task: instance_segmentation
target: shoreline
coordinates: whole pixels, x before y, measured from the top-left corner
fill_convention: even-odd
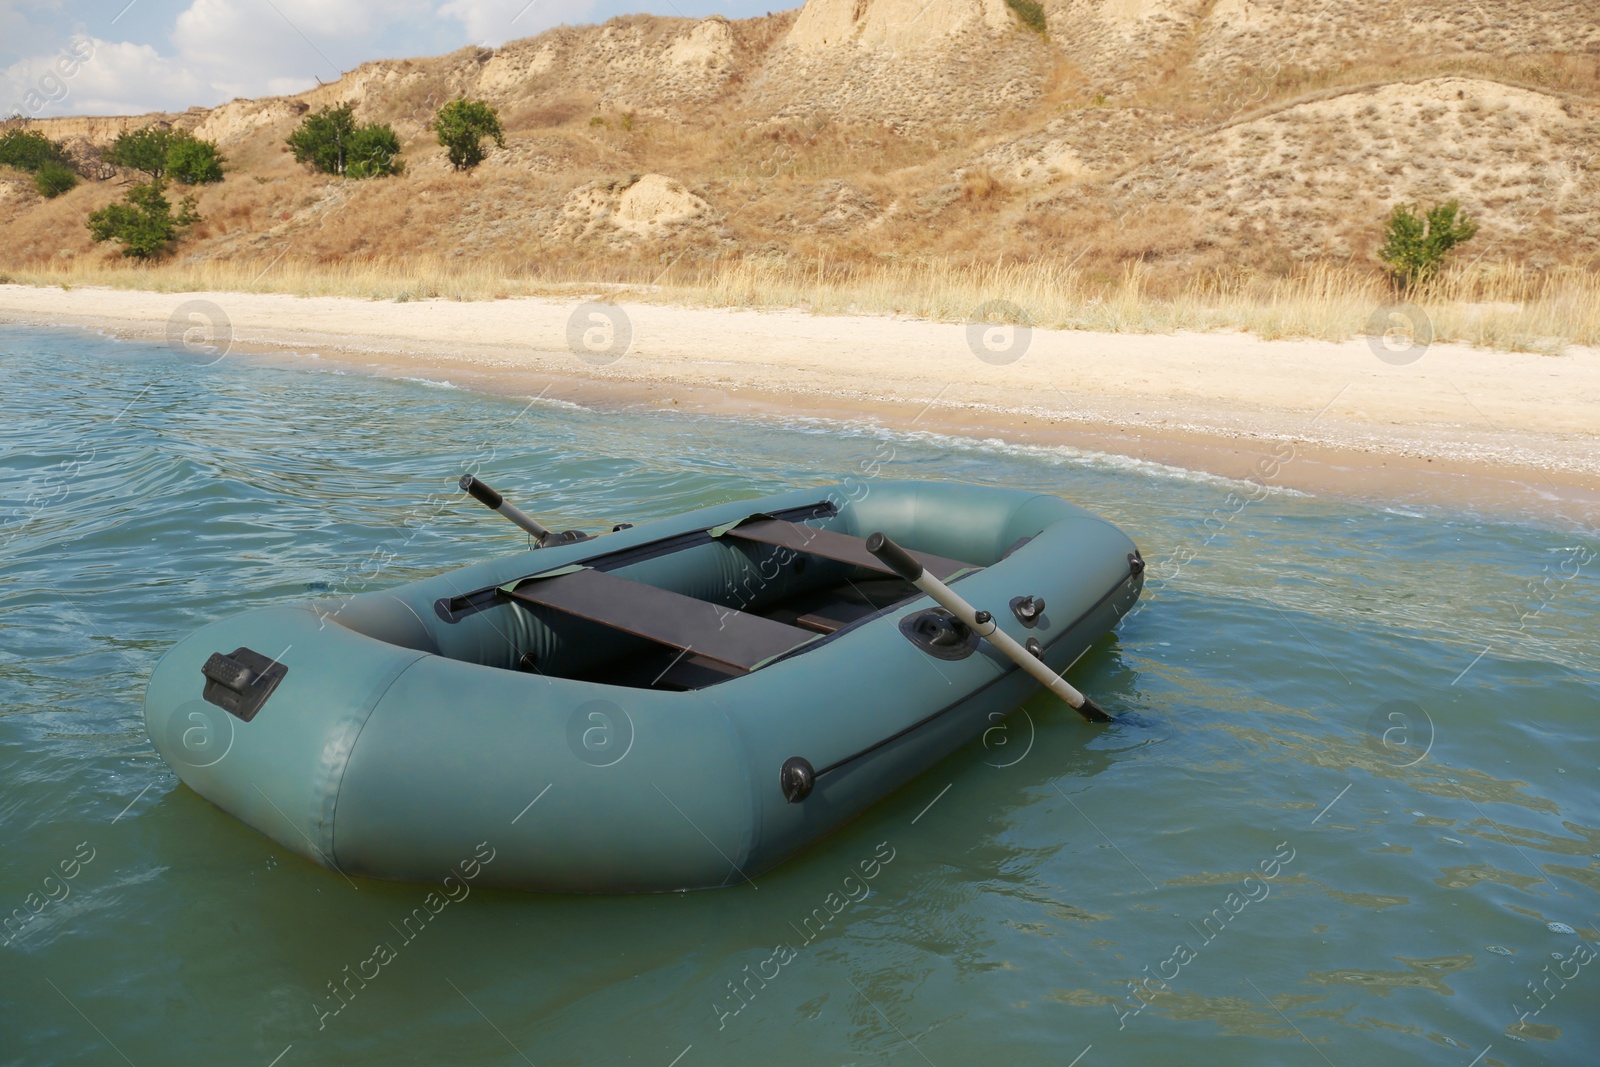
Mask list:
[[[395,302],[250,293],[177,293],[81,288],[68,290],[0,284],[0,323],[93,329],[124,339],[166,341],[175,312],[191,315],[171,328],[175,345],[208,340],[207,323],[227,317],[230,352],[449,383],[482,392],[563,400],[601,409],[662,410],[759,419],[803,418],[1045,447],[1063,446],[1319,494],[1371,501],[1448,506],[1514,517],[1534,514],[1593,529],[1600,516],[1600,349],[1573,348],[1561,356],[1495,352],[1442,343],[1403,356],[1373,349],[1382,342],[1268,341],[1238,333],[1131,334],[974,327],[895,317],[812,315],[803,311],[750,311],[641,304],[605,305],[529,297],[472,303],[443,300]],[[218,358],[197,347],[196,362]]]

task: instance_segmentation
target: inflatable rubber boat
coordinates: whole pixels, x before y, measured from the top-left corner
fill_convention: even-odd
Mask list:
[[[469,859],[478,883],[561,892],[659,891],[737,885],[795,854],[979,735],[1045,683],[1091,721],[1107,717],[1059,676],[1131,608],[1142,589],[1144,564],[1134,543],[1112,524],[1052,495],[945,483],[866,483],[730,503],[593,536],[549,533],[473,478],[462,487],[540,537],[540,546],[384,591],[263,608],[205,626],[170,650],[154,670],[146,693],[145,724],[158,751],[188,787],[286,848],[347,875],[435,882]]]

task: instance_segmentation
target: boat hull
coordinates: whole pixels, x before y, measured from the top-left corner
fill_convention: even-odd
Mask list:
[[[564,892],[662,891],[738,884],[791,857],[991,727],[1038,687],[987,642],[959,661],[935,658],[906,638],[899,621],[933,606],[924,598],[911,599],[755,671],[704,688],[670,691],[527,673],[492,664],[508,628],[537,624],[508,606],[452,617],[440,604],[537,572],[718,527],[743,518],[832,499],[834,527],[861,536],[880,528],[924,551],[991,564],[952,585],[1020,640],[1038,639],[1046,663],[1062,671],[1112,628],[1139,596],[1143,569],[1132,541],[1112,525],[1056,497],[939,483],[872,483],[853,500],[845,486],[712,507],[581,542],[477,564],[381,593],[260,609],[211,624],[171,649],[152,675],[144,711],[154,745],[188,787],[286,847],[347,875],[436,882],[469,856],[492,854],[475,883]],[[275,690],[249,722],[202,699],[202,667],[214,653],[253,648],[287,669]],[[631,574],[692,565],[708,598],[751,576],[706,562],[727,552],[709,544],[632,563]],[[815,788],[797,804],[785,799],[778,770],[797,755],[816,769]],[[1049,609],[1036,627],[1025,628],[1005,606],[1022,593],[1043,596]],[[510,635],[513,646],[537,641],[531,633]],[[757,581],[789,580],[758,569]]]

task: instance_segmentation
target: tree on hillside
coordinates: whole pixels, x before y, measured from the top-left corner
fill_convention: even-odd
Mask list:
[[[51,140],[41,133],[33,130],[13,129],[0,136],[0,164],[29,172],[35,172],[47,162],[65,162],[64,146]]]
[[[357,179],[399,174],[404,168],[399,158],[401,147],[398,137],[394,130],[386,124],[370,124],[356,129],[349,138],[345,172],[346,176]]]
[[[139,170],[149,175],[152,180],[171,177],[190,185],[222,181],[222,165],[225,161],[214,142],[198,138],[187,131],[150,126],[120,133],[104,156],[104,160],[116,166]]]
[[[168,152],[173,140],[173,132],[168,129],[152,126],[136,130],[125,131],[118,135],[104,156],[105,160],[117,166],[139,170],[149,175],[153,180],[162,178],[166,174]]]
[[[296,160],[324,173],[360,178],[397,174],[403,169],[399,156],[400,143],[392,128],[385,124],[356,125],[351,104],[347,103],[338,107],[326,107],[306,117],[287,140]]]
[[[33,174],[34,184],[42,196],[51,198],[72,190],[80,181],[62,144],[52,141],[37,131],[11,130],[0,136],[0,165],[12,167]]]
[[[1395,287],[1402,294],[1410,292],[1435,276],[1450,250],[1474,236],[1479,224],[1460,209],[1458,200],[1433,206],[1423,214],[1416,205],[1396,204],[1386,225],[1386,240],[1378,255],[1388,267]]]
[[[297,162],[311,165],[315,170],[333,174],[344,174],[348,140],[355,129],[352,105],[347,104],[336,108],[326,107],[304,118],[286,140]]]
[[[184,228],[200,221],[192,195],[183,197],[176,215],[164,193],[165,180],[157,179],[131,187],[124,201],[90,213],[88,217],[88,227],[95,242],[113,240],[121,244],[123,256],[144,259],[152,258],[169,252]]]
[[[194,185],[223,181],[222,165],[226,162],[214,142],[185,134],[173,140],[167,154],[166,168],[168,175],[185,184]]]
[[[483,101],[463,98],[446,103],[438,112],[433,124],[439,143],[446,148],[449,161],[457,171],[468,170],[482,162],[486,154],[481,142],[486,138],[492,139],[498,147],[504,147],[505,142],[503,129],[496,108]]]

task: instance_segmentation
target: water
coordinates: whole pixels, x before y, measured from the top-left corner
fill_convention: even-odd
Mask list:
[[[1272,493],[1241,507],[1237,484],[1106,459],[818,426],[782,427],[659,414],[607,413],[233,358],[200,368],[159,347],[10,327],[0,333],[0,485],[0,916],[0,1060],[6,1063],[479,1064],[849,1064],[1440,1063],[1587,1064],[1600,1037],[1600,814],[1597,810],[1600,540],[1569,530]],[[447,906],[408,941],[398,929],[430,887],[347,880],[286,853],[181,787],[154,754],[139,716],[145,677],[164,648],[207,620],[272,602],[386,586],[511,549],[519,536],[454,491],[453,478],[471,465],[557,528],[589,528],[849,477],[950,478],[1047,489],[1095,507],[1136,537],[1152,567],[1148,600],[1076,668],[1071,679],[1126,719],[1097,730],[1041,698],[786,868],[735,889],[631,898],[569,898],[480,891]]]

